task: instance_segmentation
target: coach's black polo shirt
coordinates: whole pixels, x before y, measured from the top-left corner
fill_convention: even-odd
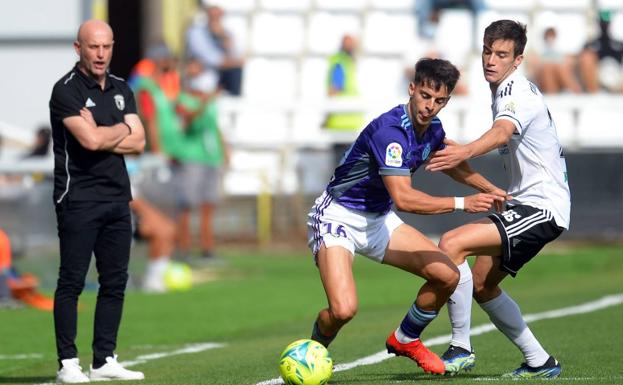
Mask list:
[[[67,117],[80,115],[80,109],[86,106],[90,110],[98,126],[111,126],[124,120],[124,115],[137,113],[133,92],[123,80],[110,74],[106,76],[104,89],[93,79],[85,74],[76,66],[54,85],[50,102],[50,116],[53,135],[53,149],[55,158],[54,179],[54,199],[56,204],[64,200],[77,201],[131,201],[130,183],[123,156],[107,151],[92,151],[85,149],[64,125],[62,120]]]

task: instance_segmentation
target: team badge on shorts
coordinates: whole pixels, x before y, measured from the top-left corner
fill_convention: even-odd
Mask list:
[[[114,95],[114,97],[115,105],[116,105],[118,109],[123,111],[125,107],[125,103],[123,95],[117,94],[118,95]]]
[[[402,154],[403,150],[400,144],[395,142],[391,142],[386,149],[386,154],[385,163],[387,166],[398,167],[402,166]]]

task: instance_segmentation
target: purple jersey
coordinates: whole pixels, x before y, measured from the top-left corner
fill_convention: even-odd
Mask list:
[[[417,136],[407,112],[407,105],[400,105],[382,114],[367,125],[347,151],[336,169],[332,178],[327,187],[327,192],[341,205],[351,209],[368,212],[387,213],[393,203],[382,179],[382,175],[398,175],[411,176],[429,157],[430,153],[445,148],[443,142],[445,134],[440,120],[436,116],[421,138]]]

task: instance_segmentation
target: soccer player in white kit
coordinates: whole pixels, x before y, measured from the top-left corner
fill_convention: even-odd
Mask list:
[[[463,146],[447,140],[446,148],[434,154],[427,168],[432,171],[445,170],[463,161],[486,153],[497,148],[504,161],[505,170],[509,178],[508,194],[513,197],[507,204],[507,210],[459,227],[444,234],[438,246],[458,265],[461,276],[458,286],[448,301],[448,307],[452,328],[452,339],[449,347],[442,357],[446,367],[446,373],[454,374],[462,370],[469,370],[475,365],[475,358],[469,338],[472,295],[494,323],[523,353],[525,361],[520,367],[504,376],[516,378],[553,378],[559,376],[562,368],[555,358],[545,351],[523,320],[519,307],[498,285],[509,274],[514,277],[522,266],[535,256],[545,244],[554,240],[569,226],[570,210],[570,198],[564,154],[557,137],[555,124],[538,88],[515,70],[523,61],[523,51],[527,40],[525,25],[511,20],[500,20],[494,22],[485,29],[482,56],[483,71],[492,93],[493,126],[477,140]],[[465,258],[472,255],[477,256],[471,270]]]

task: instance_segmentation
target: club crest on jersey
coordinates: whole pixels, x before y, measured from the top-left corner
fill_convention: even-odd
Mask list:
[[[395,142],[392,142],[387,146],[386,151],[385,163],[387,166],[398,167],[402,166],[402,154],[403,150],[400,144]]]
[[[513,113],[514,115],[516,112],[516,107],[514,102],[509,102],[511,103],[507,103],[504,108],[504,111],[509,111]]]
[[[431,147],[430,143],[427,143],[422,153],[422,161],[425,161],[428,157],[429,156],[431,151]]]
[[[115,105],[116,105],[118,109],[123,111],[125,107],[125,101],[123,95],[117,94],[118,95],[114,95],[114,97]]]

